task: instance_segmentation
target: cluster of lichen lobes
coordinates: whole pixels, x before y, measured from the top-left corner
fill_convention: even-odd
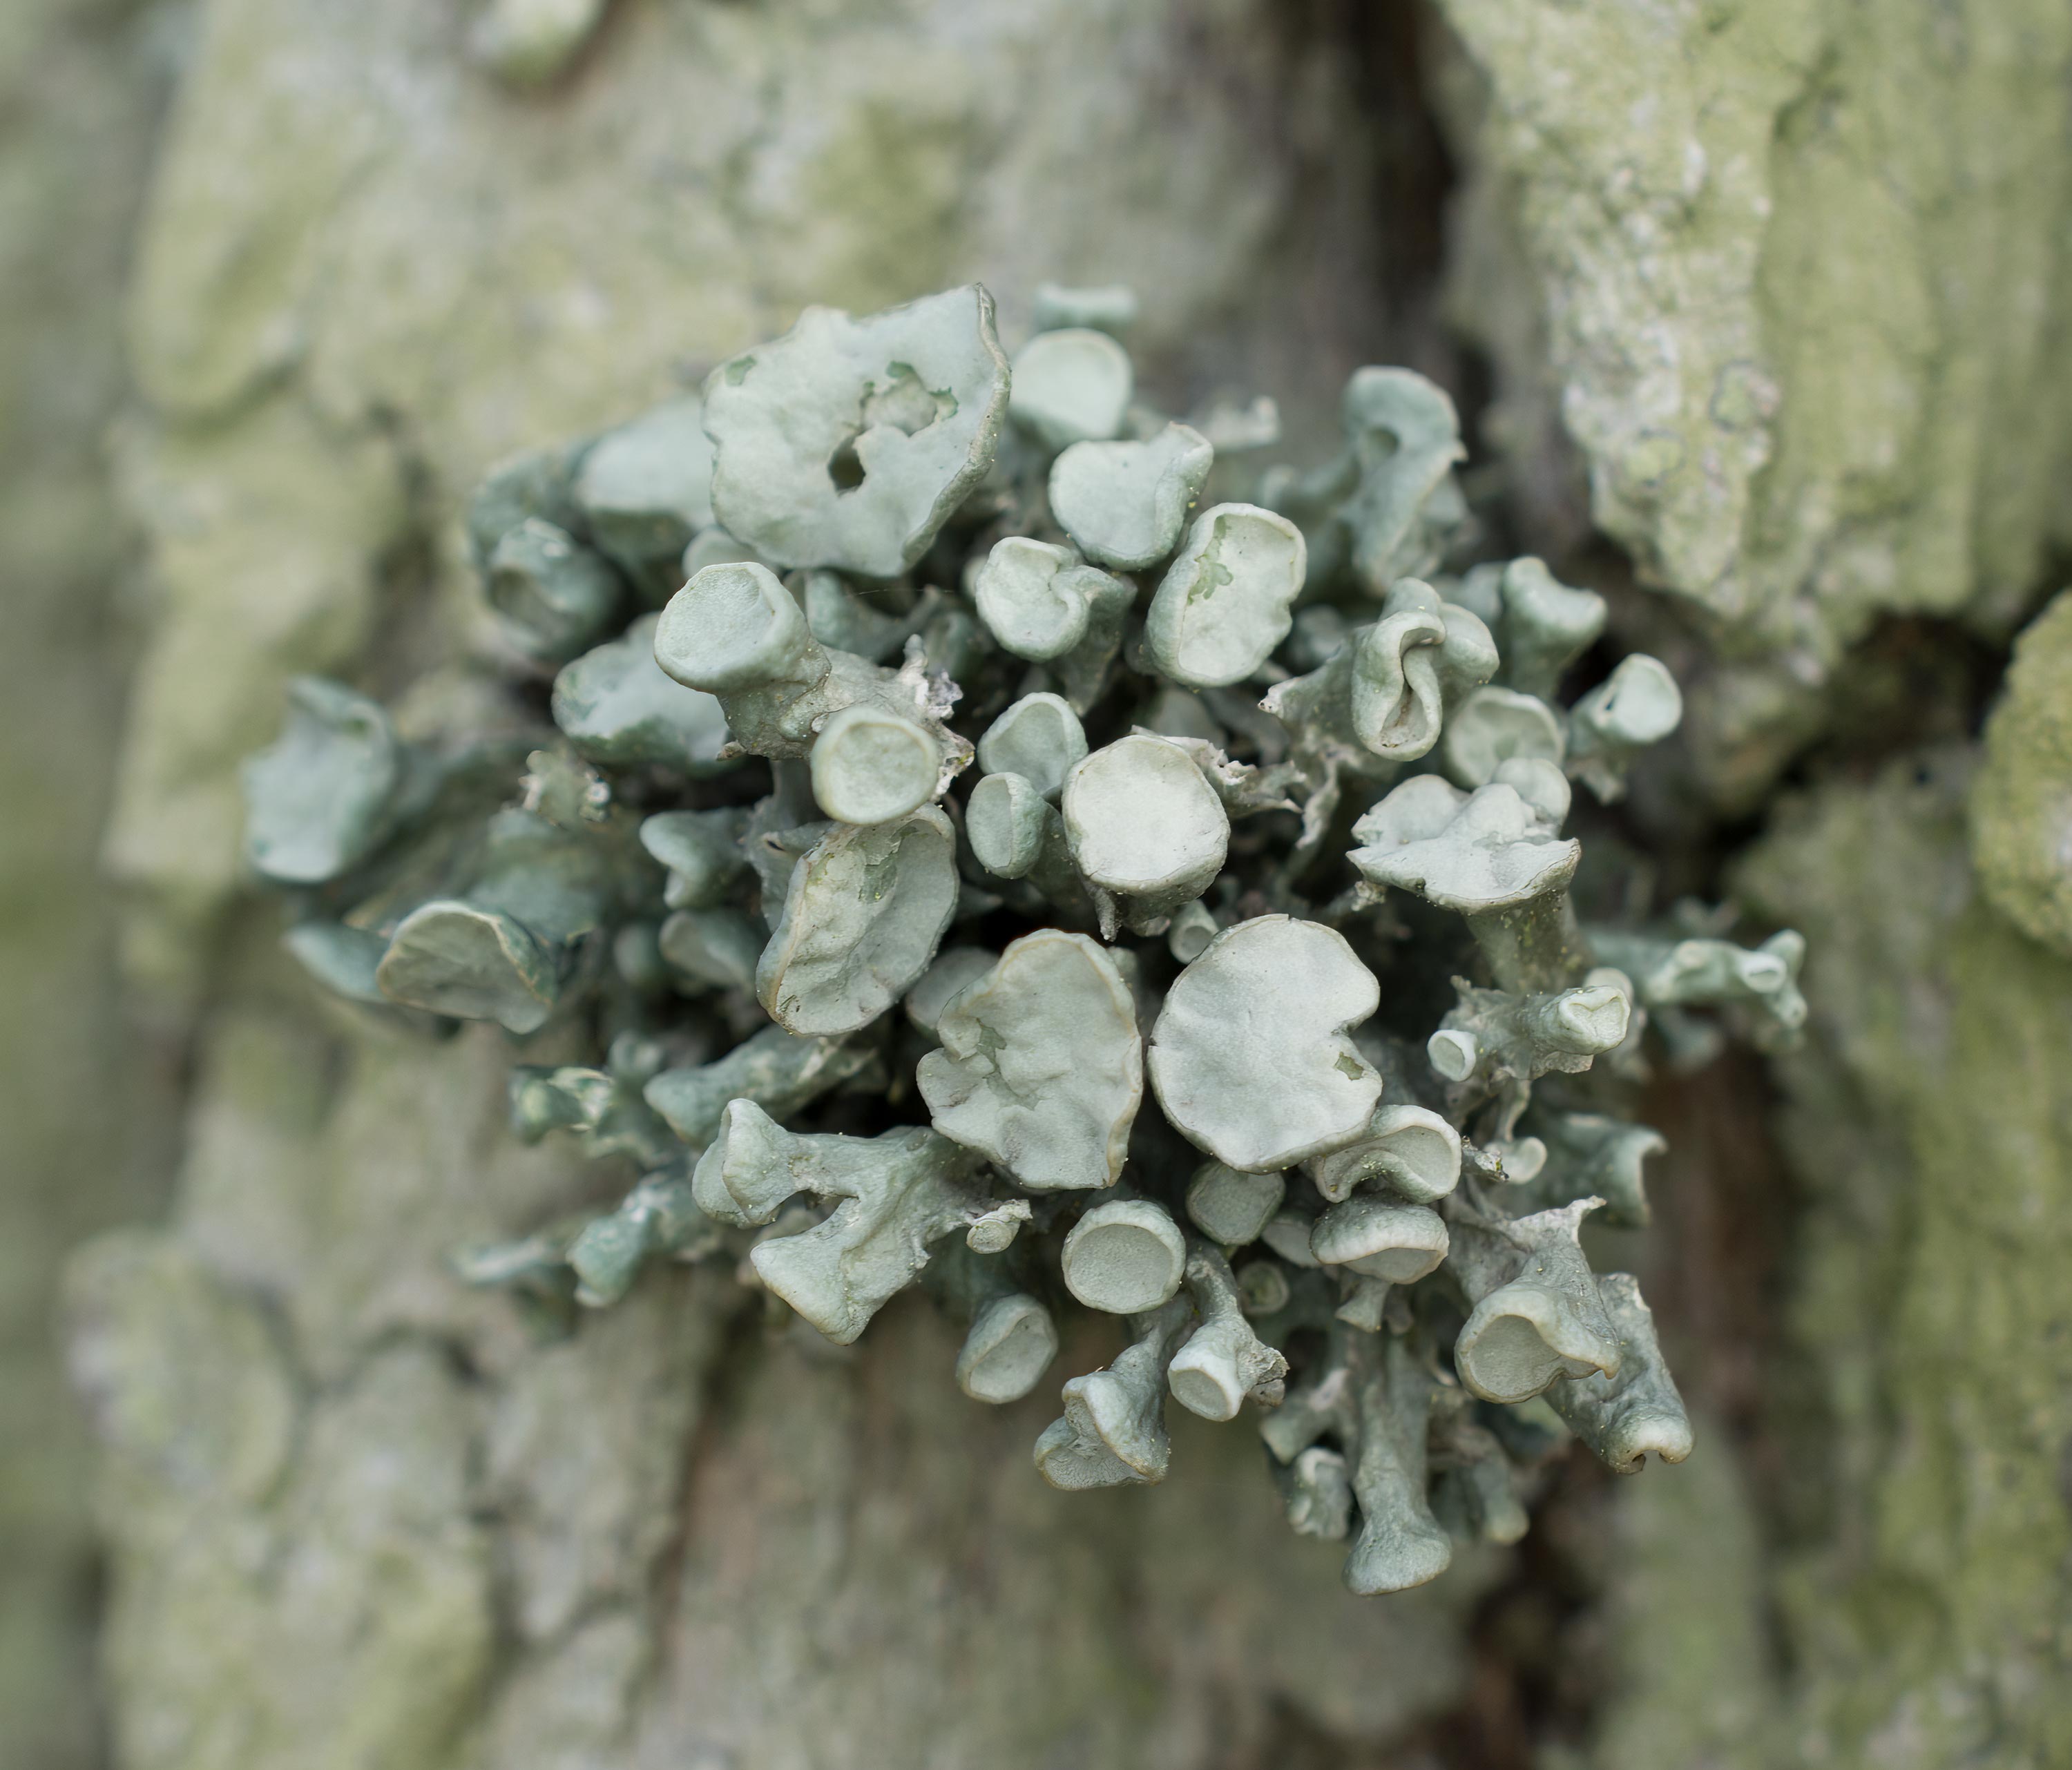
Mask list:
[[[495,730],[400,730],[380,705],[331,683],[298,684],[282,739],[248,767],[252,864],[294,898],[290,951],[336,995],[431,1033],[472,1019],[594,1053],[594,1066],[520,1063],[510,1086],[517,1136],[565,1136],[639,1175],[618,1208],[458,1257],[462,1273],[560,1316],[622,1296],[647,1261],[717,1257],[832,1342],[853,1342],[892,1295],[919,1283],[968,1327],[955,1377],[979,1401],[1014,1401],[1045,1380],[1070,1308],[1124,1317],[1120,1353],[1069,1382],[1034,1460],[1060,1488],[1157,1481],[1168,1465],[1166,1401],[1227,1421],[1252,1402],[1294,1529],[1350,1542],[1347,1583],[1376,1593],[1433,1578],[1460,1538],[1515,1538],[1536,1469],[1571,1435],[1621,1472],[1688,1453],[1690,1429],[1632,1279],[1592,1273],[1577,1239],[1585,1214],[1644,1223],[1643,1163],[1663,1140],[1618,1112],[1650,1015],[1687,1050],[1729,1022],[1774,1037],[1798,1025],[1795,936],[1745,951],[1697,928],[1585,930],[1571,905],[1570,777],[1612,799],[1634,753],[1676,725],[1676,684],[1655,659],[1634,655],[1565,710],[1553,698],[1563,672],[1601,634],[1605,605],[1529,559],[1472,565],[1457,418],[1445,393],[1407,371],[1364,368],[1348,384],[1340,452],[1310,472],[1247,466],[1276,437],[1264,411],[1174,423],[1136,397],[1120,291],[1050,291],[1011,366],[984,290],[964,287],[861,320],[824,309],[713,372],[703,388],[603,435],[510,462],[475,497],[469,536],[491,601],[516,649],[553,679],[550,729],[518,679]]]

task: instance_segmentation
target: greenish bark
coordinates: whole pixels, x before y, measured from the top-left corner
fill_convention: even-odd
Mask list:
[[[129,899],[125,953],[138,999],[194,1035],[195,1077],[171,1220],[94,1245],[70,1279],[75,1374],[103,1438],[101,1520],[112,1564],[105,1689],[129,1770],[693,1764],[1248,1765],[1309,1736],[1350,1760],[1462,1699],[1481,1568],[1420,1594],[1356,1605],[1280,1522],[1241,1443],[1177,1422],[1174,1478],[1150,1493],[1054,1495],[1027,1466],[1044,1402],[985,1412],[955,1392],[952,1338],[923,1306],[898,1305],[846,1355],[776,1333],[723,1273],[664,1276],[550,1348],[449,1275],[443,1256],[600,1197],[595,1181],[505,1131],[501,1040],[479,1029],[437,1046],[319,1010],[238,880],[236,762],[273,734],[288,676],[320,670],[424,708],[499,667],[458,534],[459,499],[494,458],[637,410],[817,300],[862,310],[977,277],[1015,319],[1040,278],[1137,282],[1140,358],[1176,387],[1268,388],[1300,415],[1400,339],[1375,177],[1382,142],[1345,50],[1267,1],[737,6],[623,0],[570,63],[524,91],[475,60],[450,10],[208,0],[138,248],[128,328],[136,396],[116,449],[122,493],[148,540],[154,620],[127,720],[106,856]],[[1506,446],[1528,541],[1549,553],[1579,471],[1595,519],[1717,647],[1694,701],[1693,756],[1721,798],[1749,806],[1855,680],[1852,649],[1885,614],[1929,612],[2001,634],[2035,587],[2067,463],[2066,20],[2043,0],[1901,8],[1443,1],[1460,50],[1441,84],[1466,166],[1451,265],[1459,304],[1498,368],[1487,433]],[[1601,1764],[2050,1764],[2068,1757],[2066,1227],[2072,1220],[2072,972],[2052,953],[2051,782],[2062,749],[2062,608],[2031,636],[1990,741],[1794,799],[1737,877],[1757,913],[1807,931],[1812,1038],[1780,1066],[1777,1128],[1805,1197],[1788,1274],[1790,1382],[1763,1390],[1757,1422],[1775,1457],[1744,1468],[1703,1419],[1696,1456],[1610,1496],[1595,1632],[1614,1645],[1593,1755]],[[77,1006],[15,1039],[40,1189],[4,1196],[9,1345],[27,1343],[84,1169],[109,1164],[107,1010],[73,872],[114,745],[105,654],[70,642],[14,655],[6,708],[86,784],[43,811],[19,944]],[[25,1540],[39,1591],[65,1590],[80,1561],[76,1451],[36,1432]],[[67,517],[31,487],[0,533],[106,584],[105,498]],[[79,1694],[39,1634],[29,1679],[63,1750],[80,1737]]]
[[[150,1052],[125,1036],[117,1014],[108,906],[88,885],[120,734],[124,670],[118,615],[130,550],[97,454],[119,398],[118,300],[164,76],[154,37],[166,10],[111,8],[86,0],[23,0],[0,11],[0,593],[9,623],[0,658],[0,1729],[10,1760],[64,1770],[93,1762],[97,1725],[88,1670],[95,1558],[87,1504],[88,1442],[66,1400],[53,1310],[63,1253],[81,1236],[150,1206],[136,1157],[152,1144],[163,1096]]]
[[[1457,310],[1494,354],[1500,388],[1490,433],[1523,458],[1542,503],[1560,502],[1564,433],[1580,452],[1594,521],[1630,552],[1642,580],[1671,592],[1696,613],[1721,662],[1692,704],[1700,760],[1720,796],[1746,807],[1827,716],[1836,667],[1881,615],[1955,616],[2004,634],[2033,593],[2048,548],[2067,534],[2064,482],[2072,466],[2072,157],[2065,148],[2072,18],[2054,0],[1975,0],[1873,7],[1834,0],[1548,6],[1534,0],[1441,0],[1471,68],[1456,73],[1451,109],[1469,165],[1454,263]]]
[[[1742,869],[1743,889],[1766,915],[1788,903],[1816,954],[1815,1038],[1804,1055],[1780,1067],[1787,1095],[1778,1125],[1807,1196],[1790,1332],[1819,1383],[1819,1410],[1782,1422],[1808,1455],[1805,1472],[1782,1497],[1790,1526],[1774,1588],[1796,1671],[1786,1739],[1802,1758],[1843,1764],[2045,1766],[2072,1754],[2066,1619],[2072,1615],[2072,1509],[2065,1488],[2066,1445],[2072,1441],[2072,1344],[2064,1279],[2072,1246],[2072,966],[2022,937],[1982,899],[1965,847],[1965,800],[1976,791],[1975,757],[1953,750],[1896,762],[1870,786],[1839,782],[1782,807],[1774,831]]]
[[[1855,650],[1881,620],[1926,614],[2001,639],[2033,602],[2063,528],[2072,401],[2066,397],[2069,21],[2047,4],[1543,6],[1502,0],[1442,0],[1458,53],[1441,88],[1467,173],[1455,209],[1454,308],[1494,358],[1498,397],[1485,421],[1543,530],[1580,532],[1579,505],[1693,616],[1713,655],[1675,651],[1659,610],[1629,602],[1622,618],[1677,657],[1691,693],[1690,757],[1717,803],[1754,810],[1787,760],[1897,680],[1906,733],[1963,729],[1970,720],[1926,641],[1868,662]],[[1595,1752],[1601,1763],[2045,1765],[2067,1755],[2067,1586],[2066,1226],[2072,1218],[2072,973],[2037,940],[2064,952],[2069,890],[2064,598],[2025,634],[1987,743],[1894,761],[1873,786],[1841,776],[1786,803],[1734,877],[1753,913],[1806,933],[1811,1038],[1775,1067],[1786,1099],[1772,1122],[1802,1197],[1786,1264],[1789,1340],[1769,1351],[1753,1429],[1763,1458],[1738,1481],[1700,1464],[1616,1493],[1604,1573],[1614,1666]]]
[[[401,2],[351,8],[212,0],[166,145],[130,303],[138,409],[122,441],[122,483],[148,536],[158,614],[135,695],[107,852],[130,899],[125,958],[139,992],[197,1014],[199,1063],[171,1223],[97,1243],[74,1265],[69,1300],[78,1380],[107,1447],[101,1510],[114,1567],[106,1665],[119,1760],[130,1770],[500,1765],[1248,1763],[1271,1750],[1285,1715],[1342,1743],[1392,1737],[1458,1698],[1467,1675],[1464,1622],[1492,1563],[1407,1603],[1363,1606],[1341,1590],[1332,1550],[1293,1542],[1248,1444],[1182,1430],[1174,1480],[1152,1495],[1053,1494],[1029,1463],[1054,1397],[989,1413],[956,1392],[954,1334],[925,1308],[894,1309],[852,1357],[770,1336],[754,1294],[722,1271],[660,1278],[562,1344],[532,1345],[504,1301],[460,1288],[444,1262],[457,1244],[516,1234],[595,1193],[598,1177],[508,1136],[503,1041],[481,1029],[439,1045],[323,1015],[238,883],[236,761],[273,733],[290,674],[317,669],[425,701],[499,666],[459,536],[459,499],[497,457],[636,410],[816,301],[863,310],[976,276],[1021,312],[1040,278],[1138,281],[1141,355],[1180,387],[1250,380],[1299,410],[1325,405],[1377,329],[1369,154],[1334,43],[1278,27],[1253,0],[1185,10],[1059,0],[1035,7],[623,6],[557,81],[524,95],[470,61],[447,15]]]
[[[2072,594],[2061,593],[2019,639],[2004,695],[1987,730],[1987,757],[1972,802],[1971,838],[1982,886],[1988,898],[2018,929],[2060,954],[2072,956]]]
[[[2072,965],[2022,936],[1991,907],[1966,847],[1967,808],[1980,800],[1980,754],[1961,745],[1895,759],[1872,780],[1837,779],[1786,800],[1735,874],[1742,900],[1765,918],[1788,912],[1809,938],[1807,1045],[1774,1065],[1783,1095],[1772,1124],[1800,1197],[1790,1243],[1787,1312],[1766,1344],[1670,1346],[1686,1372],[1753,1356],[1762,1387],[1758,1416],[1731,1435],[1715,1422],[1676,1479],[1620,1488],[1594,1552],[1613,1665],[1592,1760],[1605,1770],[1667,1764],[2041,1770],[2072,1752],[2066,1623],[2072,1615],[2072,1505],[2064,1486],[2072,1407],[2063,1272],[2072,1247]],[[1737,1440],[1758,1453],[1741,1471],[1724,1456]],[[1723,1196],[1755,1196],[1729,1177]]]

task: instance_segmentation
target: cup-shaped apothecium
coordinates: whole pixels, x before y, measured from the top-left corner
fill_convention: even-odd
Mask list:
[[[1345,1267],[1358,1273],[1401,1284],[1412,1283],[1437,1268],[1448,1250],[1450,1241],[1445,1222],[1436,1212],[1420,1205],[1392,1202],[1373,1194],[1361,1194],[1332,1207],[1318,1222],[1311,1234],[1311,1247],[1322,1265]]]
[[[1321,1195],[1330,1202],[1342,1201],[1363,1184],[1379,1184],[1413,1202],[1431,1203],[1453,1191],[1462,1171],[1462,1140],[1459,1132],[1440,1113],[1412,1104],[1385,1104],[1378,1109],[1359,1141],[1313,1159],[1304,1165]]]
[[[1126,606],[1131,598],[1126,584],[1079,559],[1071,548],[1018,536],[998,541],[974,580],[973,604],[999,645],[1018,657],[1040,663],[1063,657],[1083,643],[1100,610],[1112,605]]]
[[[1061,1263],[1067,1287],[1087,1307],[1113,1314],[1136,1313],[1157,1307],[1178,1291],[1187,1259],[1184,1235],[1163,1207],[1146,1199],[1117,1199],[1097,1205],[1083,1215],[1064,1240]]]
[[[1058,1332],[1048,1310],[1036,1298],[1018,1292],[993,1298],[980,1310],[968,1329],[956,1362],[956,1374],[960,1387],[972,1398],[997,1404],[1017,1400],[1030,1392],[1055,1358],[1059,1348]]]
[[[884,705],[861,702],[842,708],[829,716],[816,735],[809,755],[810,778],[816,803],[828,816],[853,824],[883,823],[902,817],[930,802],[939,791],[944,760],[941,748],[922,722]]]
[[[1474,1308],[1455,1342],[1455,1365],[1465,1385],[1486,1400],[1519,1403],[1540,1394],[1558,1381],[1597,1372],[1614,1377],[1621,1368],[1622,1345],[1577,1242],[1581,1219],[1603,1202],[1593,1197],[1562,1208],[1502,1223],[1456,1216],[1449,1264]]]
[[[1120,431],[1133,389],[1133,371],[1127,351],[1107,333],[1087,327],[1067,327],[1038,332],[1015,357],[1008,409],[1010,417],[1042,443],[1059,450],[1081,441],[1113,437]]]
[[[769,569],[750,562],[707,565],[678,591],[664,609],[655,634],[655,654],[661,668],[676,681],[717,696],[790,683],[803,686],[825,674],[825,655],[795,598]]]

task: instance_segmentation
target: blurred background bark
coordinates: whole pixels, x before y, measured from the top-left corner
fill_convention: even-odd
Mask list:
[[[2070,20],[2052,0],[1353,3],[1353,0],[617,0],[590,28],[581,4],[33,0],[8,16],[1,553],[18,618],[5,669],[7,1186],[0,1193],[0,1705],[9,1763],[213,1770],[495,1766],[1258,1765],[2044,1764],[2071,1759],[2072,963],[1970,858],[1966,811],[1999,774],[2044,852],[2065,811],[1978,737],[2013,636],[2058,580],[2072,499]],[[1040,279],[1134,283],[1145,379],[1176,409],[1223,391],[1276,395],[1294,437],[1328,436],[1338,386],[1359,362],[1408,362],[1450,386],[1475,427],[1478,500],[1499,539],[1615,596],[1621,627],[1695,684],[1688,741],[1636,795],[1629,823],[1667,897],[1725,891],[1813,940],[1808,1049],[1664,1080],[1649,1109],[1675,1144],[1637,1262],[1702,1427],[1697,1456],[1626,1485],[1569,1469],[1521,1550],[1386,1602],[1344,1597],[1332,1554],[1288,1535],[1241,1433],[1181,1432],[1166,1487],[1089,1499],[1042,1489],[1026,1461],[1047,1402],[989,1413],[954,1392],[950,1341],[924,1308],[893,1310],[851,1357],[767,1337],[723,1274],[664,1279],[550,1349],[443,1274],[454,1243],[526,1228],[596,1181],[504,1132],[500,1041],[483,1031],[428,1051],[329,1019],[275,953],[276,919],[240,885],[236,762],[274,729],[286,676],[314,669],[393,695],[482,644],[456,515],[489,462],[637,409],[816,301],[863,310],[976,277],[1014,326]],[[70,1263],[65,1333],[100,1450],[65,1421],[51,1318],[63,1250],[118,1219]],[[484,51],[544,15],[571,29],[523,88]],[[2041,630],[2022,655],[2044,706],[2072,687]],[[97,841],[121,914],[86,886]]]

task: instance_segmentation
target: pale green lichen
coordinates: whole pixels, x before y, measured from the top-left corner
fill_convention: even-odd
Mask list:
[[[937,1130],[983,1152],[1030,1190],[1104,1188],[1115,1184],[1124,1169],[1130,1130],[1143,1094],[1142,1061],[1133,1002],[1112,958],[1086,935],[1049,929],[1013,941],[990,968],[951,1000],[933,1027],[942,1048],[921,1057],[916,1082]]]
[[[1128,353],[1113,337],[1093,328],[1067,326],[1038,331],[1015,357],[1008,408],[1010,416],[1041,442],[1055,450],[1080,441],[1104,440],[1117,435],[1127,413],[1133,388],[1133,371]]]
[[[1145,618],[1145,645],[1157,671],[1171,680],[1194,688],[1228,686],[1253,676],[1287,635],[1292,623],[1292,606],[1304,583],[1306,549],[1300,531],[1284,517],[1248,504],[1221,504],[1198,517],[1161,582]]]
[[[1342,935],[1318,923],[1283,915],[1252,918],[1219,934],[1173,984],[1152,1033],[1149,1071],[1160,1105],[1172,1123],[1201,1148],[1233,1168],[1248,1172],[1279,1171],[1351,1141],[1366,1128],[1382,1090],[1381,1078],[1360,1054],[1346,1030],[1371,1016],[1379,1004],[1379,985]]]
[[[990,466],[1009,395],[1007,367],[994,334],[992,298],[973,285],[944,293],[861,321],[830,309],[809,308],[785,338],[722,363],[705,384],[706,429],[715,442],[711,495],[716,517],[730,534],[783,566],[824,566],[882,579],[909,568]]]
[[[639,1177],[617,1207],[464,1256],[464,1276],[513,1290],[550,1322],[623,1297],[652,1260],[717,1259],[832,1342],[853,1341],[889,1297],[918,1283],[964,1325],[957,1384],[992,1403],[1027,1394],[1059,1353],[1062,1312],[1128,1318],[1129,1343],[1106,1368],[1071,1378],[1035,1461],[1062,1488],[1158,1480],[1169,1462],[1166,1399],[1215,1420],[1256,1407],[1293,1527],[1348,1542],[1353,1590],[1396,1591],[1437,1574],[1456,1535],[1515,1541],[1545,1433],[1512,1430],[1500,1411],[1542,1395],[1610,1467],[1684,1455],[1689,1435],[1637,1291],[1590,1273],[1576,1234],[1586,1211],[1644,1222],[1641,1168],[1662,1140],[1620,1111],[1650,1018],[1686,1051],[1716,1012],[1773,1037],[1797,1025],[1795,935],[1744,951],[1692,910],[1663,930],[1584,930],[1571,905],[1570,777],[1610,798],[1639,748],[1673,725],[1675,688],[1654,659],[1629,659],[1572,710],[1552,698],[1560,672],[1601,630],[1604,604],[1527,558],[1453,573],[1469,540],[1451,401],[1406,370],[1356,374],[1337,461],[1186,519],[1214,454],[1207,436],[1131,403],[1134,374],[1111,331],[1082,324],[1039,332],[1005,372],[985,293],[967,288],[864,320],[813,310],[786,339],[723,363],[694,400],[500,469],[472,507],[474,554],[522,653],[557,669],[550,731],[514,700],[506,737],[401,744],[372,702],[321,684],[298,687],[288,735],[249,772],[254,869],[298,895],[290,945],[312,975],[360,1006],[427,1029],[472,1018],[557,1043],[512,1074],[512,1128],[630,1165]],[[1433,1025],[1429,981],[1456,973],[1457,1006]]]
[[[289,717],[277,744],[246,762],[243,775],[249,806],[245,852],[253,868],[269,881],[286,885],[312,883],[337,877],[365,857],[388,832],[394,820],[395,802],[405,768],[403,749],[381,706],[337,684],[300,677],[288,685]]]
[[[1050,470],[1047,491],[1054,515],[1073,542],[1087,556],[1105,566],[1133,571],[1153,565],[1174,551],[1190,509],[1205,485],[1215,451],[1206,438],[1184,424],[1171,423],[1146,441],[1079,441],[1062,451]]]

